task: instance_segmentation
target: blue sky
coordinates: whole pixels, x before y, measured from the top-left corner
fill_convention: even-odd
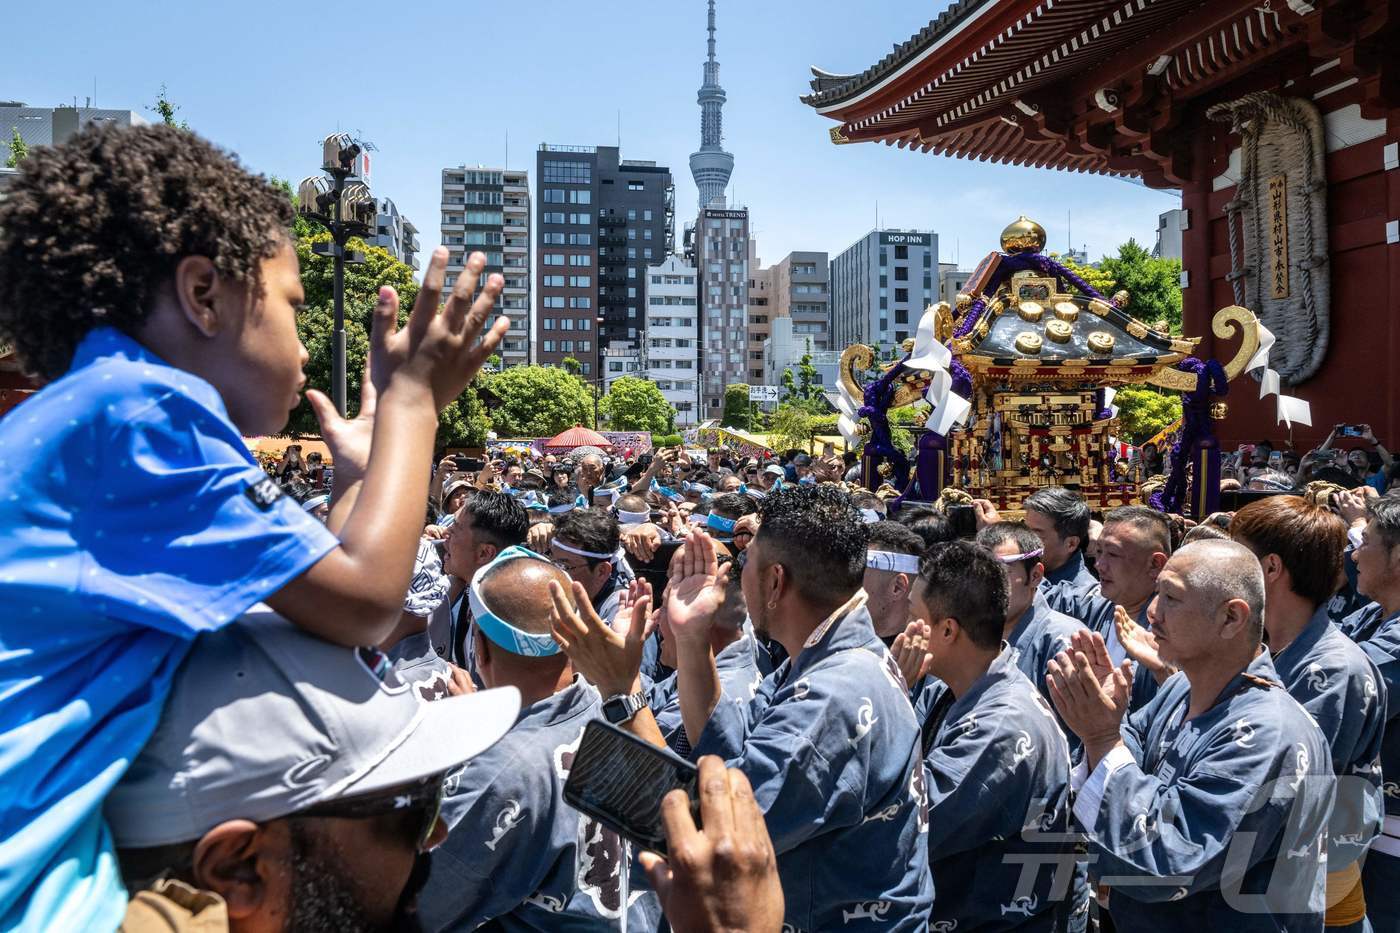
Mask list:
[[[99,106],[145,110],[163,83],[192,128],[239,154],[249,167],[296,181],[315,170],[322,136],[342,128],[377,144],[371,185],[377,195],[391,197],[418,226],[425,251],[438,243],[440,169],[448,165],[502,164],[509,135],[509,165],[532,171],[539,142],[605,145],[621,140],[623,157],[669,164],[677,185],[678,223],[694,216],[696,195],[686,161],[699,142],[699,110],[695,101],[705,50],[704,0],[639,3],[524,0],[502,5],[475,2],[341,3],[118,3],[72,0],[62,3],[20,3],[5,12],[7,40],[0,40],[0,97],[48,107],[97,94]],[[1053,249],[1065,249],[1067,213],[1072,211],[1074,246],[1086,245],[1094,260],[1131,236],[1150,246],[1159,213],[1178,205],[1177,196],[1119,180],[921,155],[876,144],[831,146],[830,122],[799,102],[813,64],[835,72],[860,71],[915,32],[949,4],[883,0],[719,0],[720,81],[726,89],[725,146],[737,157],[730,195],[750,208],[761,259],[768,265],[792,250],[842,250],[880,221],[886,225],[938,231],[943,260],[970,266],[995,246],[1000,229],[1022,211],[1046,225]]]

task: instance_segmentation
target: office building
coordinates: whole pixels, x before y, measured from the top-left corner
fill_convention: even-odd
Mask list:
[[[464,267],[466,259],[474,251],[484,252],[487,261],[486,272],[500,272],[505,280],[499,310],[510,318],[511,326],[499,350],[503,367],[530,363],[533,336],[530,318],[530,204],[528,171],[461,166],[442,170],[441,241],[449,250],[446,284],[450,288]]]
[[[124,126],[146,126],[149,122],[134,111],[95,108],[90,106],[76,107],[61,106],[54,108],[30,107],[19,101],[0,101],[0,135],[7,146],[16,128],[27,147],[55,145],[63,142],[81,130],[94,123],[112,123]]]
[[[746,364],[748,369],[747,382],[752,385],[764,384],[763,345],[771,334],[771,322],[774,311],[772,303],[773,295],[773,269],[763,267],[757,253],[756,239],[751,237],[749,241],[749,286]]]
[[[699,331],[697,301],[697,269],[673,254],[660,264],[648,267],[646,322],[640,368],[644,377],[654,382],[665,398],[677,411],[676,424],[688,426],[698,423],[700,407],[697,391],[699,383]]]
[[[871,345],[888,355],[905,340],[913,337],[924,309],[936,300],[938,284],[938,235],[931,231],[882,229],[872,231],[842,252],[830,263],[830,341],[833,347],[844,348],[856,342]]]
[[[651,161],[621,160],[617,146],[570,146],[545,143],[537,151],[538,202],[537,206],[538,364],[559,365],[568,357],[578,360],[584,377],[597,378],[606,347],[639,350],[645,315],[647,267],[664,259],[674,248],[674,187],[670,170]]]
[[[829,283],[829,266],[827,252],[802,251],[789,254],[771,268],[773,317],[792,317],[794,333],[800,337],[810,338],[813,349],[818,351],[830,349],[828,289]]]
[[[794,319],[787,316],[775,318],[772,324],[770,337],[765,341],[763,349],[764,384],[778,386],[782,384],[784,371],[790,369],[793,374],[794,384],[800,386],[799,366],[804,356],[810,356],[812,364],[816,371],[815,381],[826,390],[836,390],[841,351],[819,350],[814,347],[811,335],[799,333]]]
[[[416,271],[421,268],[417,255],[420,249],[416,226],[406,217],[401,214],[392,200],[387,198],[376,199],[377,209],[376,225],[372,233],[364,238],[366,243],[383,248],[393,256]]]
[[[972,271],[959,269],[955,263],[939,263],[939,300],[948,303],[950,307],[956,308],[956,296],[963,292],[972,275]]]
[[[1153,256],[1157,258],[1183,260],[1182,248],[1183,231],[1189,228],[1187,211],[1182,209],[1172,209],[1159,215],[1156,243],[1153,250]]]
[[[749,286],[748,210],[741,208],[708,207],[700,211],[694,234],[695,264],[700,277],[699,292],[702,381],[701,390],[702,420],[721,415],[725,386],[745,382],[747,378],[747,321]]]

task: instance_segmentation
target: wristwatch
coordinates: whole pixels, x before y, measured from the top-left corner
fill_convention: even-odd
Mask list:
[[[640,692],[630,695],[624,695],[620,694],[609,698],[602,705],[603,716],[610,724],[619,725],[628,722],[642,709],[648,706],[645,693]]]

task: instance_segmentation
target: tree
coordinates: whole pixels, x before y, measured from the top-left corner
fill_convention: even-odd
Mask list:
[[[166,86],[163,82],[155,105],[148,109],[158,114],[165,125],[188,130],[189,126],[187,122],[182,120],[177,123],[175,119],[175,113],[181,108],[169,100]]]
[[[645,431],[655,433],[669,433],[673,430],[676,411],[667,401],[656,384],[648,380],[629,376],[625,376],[614,381],[599,404],[600,412],[606,417],[611,428],[620,431]]]
[[[28,148],[17,127],[12,127],[12,136],[8,144],[10,153],[5,163],[7,168],[17,168],[20,162],[28,156]]]
[[[593,399],[583,382],[559,368],[544,366],[516,366],[484,378],[484,386],[497,400],[490,413],[491,423],[499,435],[510,437],[549,437],[575,425],[592,425]]]
[[[1127,386],[1118,390],[1113,403],[1118,407],[1122,436],[1136,446],[1146,441],[1183,416],[1181,398],[1177,393],[1163,392],[1149,386]]]
[[[1128,310],[1135,317],[1151,326],[1160,321],[1166,321],[1171,333],[1180,335],[1182,323],[1182,295],[1180,285],[1181,264],[1180,260],[1153,258],[1149,251],[1131,239],[1120,247],[1116,257],[1106,257],[1101,264],[1103,271],[1114,279],[1117,289],[1127,290],[1130,297]]]
[[[725,390],[721,421],[721,426],[737,428],[741,430],[752,430],[751,404],[748,397],[749,385],[740,383],[728,385]]]
[[[398,291],[400,302],[400,324],[404,323],[417,295],[418,286],[413,280],[412,269],[381,248],[368,246],[358,239],[351,239],[349,248],[365,252],[366,263],[345,266],[345,314],[347,377],[347,405],[353,410],[358,404],[363,367],[369,347],[368,336],[380,286],[391,285]],[[306,305],[297,322],[299,336],[310,357],[306,369],[308,385],[331,394],[334,317],[333,308],[333,264],[332,259],[313,253],[313,244],[330,241],[329,233],[322,232],[298,239],[296,244]],[[292,414],[288,429],[296,433],[317,433],[319,426],[307,403],[303,403]]]
[[[806,409],[798,405],[783,404],[770,417],[768,429],[768,443],[773,449],[782,450],[795,448],[804,449],[808,447],[813,436],[812,416]]]
[[[1182,298],[1180,286],[1181,264],[1179,260],[1154,258],[1148,251],[1131,239],[1120,246],[1116,256],[1105,257],[1097,268],[1079,265],[1062,257],[1060,261],[1106,297],[1121,289],[1129,293],[1128,313],[1151,326],[1165,320],[1171,333],[1180,335],[1182,320]]]
[[[570,375],[577,376],[581,373],[581,363],[576,358],[570,357],[565,357],[562,363],[563,370]]]

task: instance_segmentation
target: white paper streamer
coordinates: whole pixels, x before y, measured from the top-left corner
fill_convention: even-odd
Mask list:
[[[1104,387],[1104,405],[1110,412],[1112,417],[1117,417],[1119,413],[1119,408],[1113,402],[1117,392],[1116,388],[1110,387]]]
[[[1312,426],[1310,405],[1308,401],[1280,393],[1280,378],[1278,372],[1268,366],[1271,349],[1276,341],[1275,336],[1256,319],[1259,347],[1246,366],[1246,372],[1252,373],[1260,368],[1260,400],[1270,394],[1276,395],[1276,422],[1283,422],[1291,428],[1295,422],[1308,426]]]

